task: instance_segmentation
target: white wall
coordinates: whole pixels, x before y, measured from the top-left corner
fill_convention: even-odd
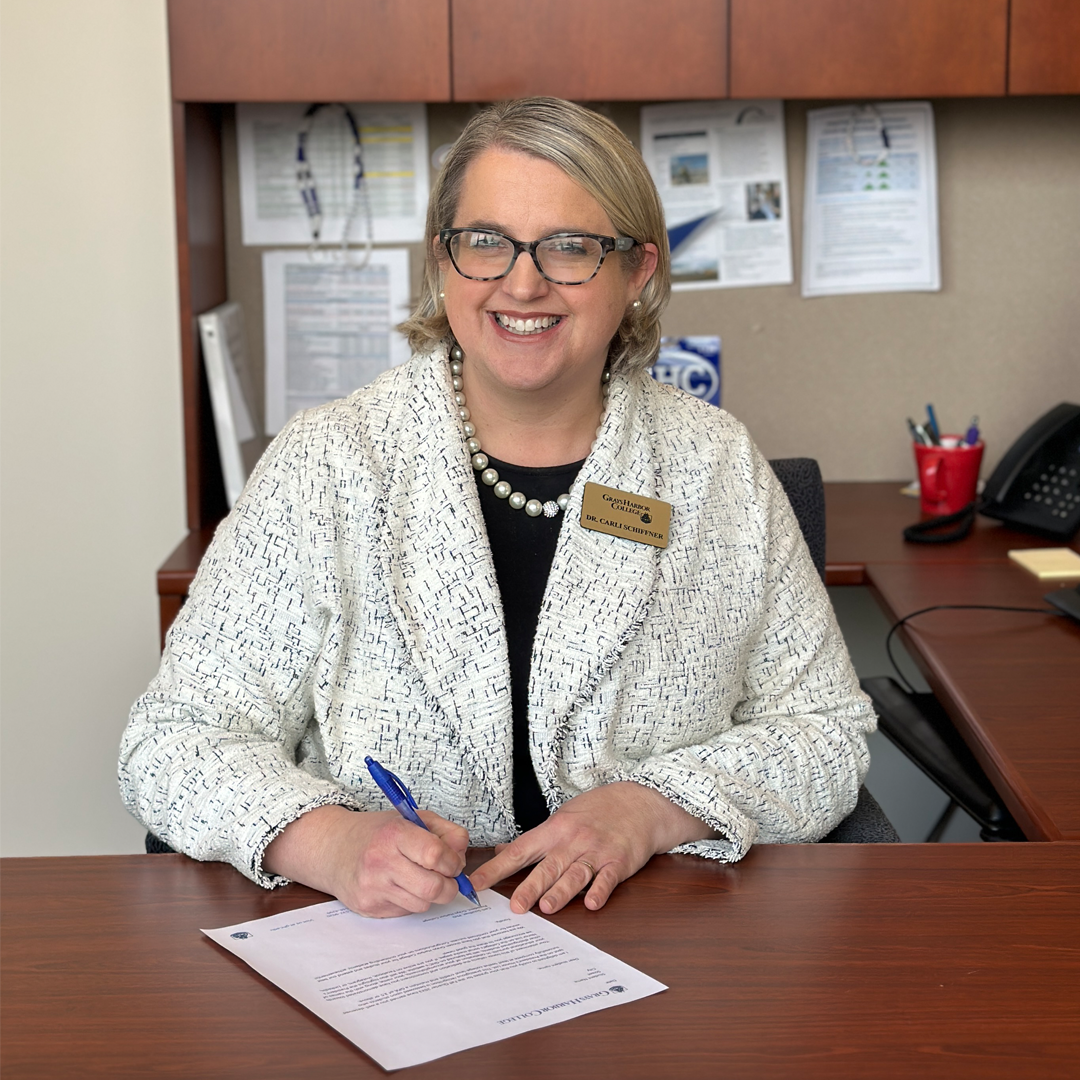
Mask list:
[[[0,21],[0,101],[2,129],[2,327],[2,826],[0,850],[10,856],[140,851],[142,831],[120,806],[115,777],[116,750],[128,709],[156,668],[156,568],[183,534],[182,444],[165,3],[158,0],[4,0]]]

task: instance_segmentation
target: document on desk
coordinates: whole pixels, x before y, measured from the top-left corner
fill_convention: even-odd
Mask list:
[[[388,1070],[399,1069],[655,994],[667,987],[533,913],[512,914],[507,899],[490,889],[480,894],[480,909],[460,898],[422,914],[384,920],[363,918],[335,900],[228,927],[201,931],[308,1008]]]
[[[811,297],[837,294],[900,291],[937,291],[941,288],[937,199],[937,177],[933,114],[930,102],[903,102],[868,105],[847,105],[809,111],[805,191],[802,296]]]
[[[672,246],[671,278],[674,291],[784,284],[793,282],[783,101],[776,100],[753,101],[707,101],[649,105],[641,109],[641,151],[661,197]]]

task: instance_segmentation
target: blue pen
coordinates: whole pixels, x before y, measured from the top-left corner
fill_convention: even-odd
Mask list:
[[[365,756],[365,763],[374,781],[402,817],[414,824],[428,831],[426,826],[416,812],[417,804],[409,790],[396,775],[383,767],[370,756]],[[456,878],[461,894],[478,907],[482,906],[468,877],[463,873]]]
[[[978,426],[978,416],[973,416],[964,438],[964,443],[969,446],[974,445],[978,442],[980,433]]]
[[[927,429],[935,445],[940,445],[940,430],[932,404],[927,404],[927,410],[928,420]]]

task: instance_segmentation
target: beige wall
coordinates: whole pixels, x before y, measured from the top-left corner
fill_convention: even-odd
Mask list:
[[[930,400],[947,431],[965,426],[973,413],[979,414],[987,445],[984,474],[1031,421],[1061,400],[1080,402],[1080,97],[934,101],[939,170],[942,289],[939,293],[896,293],[801,299],[799,285],[676,294],[664,319],[666,333],[723,335],[724,405],[746,424],[768,457],[811,455],[820,461],[826,480],[904,479],[913,475],[905,416],[922,417]],[[788,102],[786,115],[796,276],[799,280],[807,102]]]
[[[180,395],[165,14],[163,0],[4,0],[2,12],[2,431],[2,853],[9,856],[139,851],[142,831],[120,805],[115,781],[117,745],[129,706],[156,668],[155,568],[183,534]]]

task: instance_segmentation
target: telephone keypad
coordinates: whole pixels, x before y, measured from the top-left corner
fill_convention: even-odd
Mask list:
[[[1064,464],[1057,466],[1051,466],[1031,477],[1029,490],[1023,491],[1023,499],[1030,504],[1039,504],[1032,507],[1032,513],[1036,516],[1031,520],[1034,525],[1037,521],[1039,516],[1046,515],[1054,519],[1066,519],[1080,513],[1080,494],[1075,490],[1078,486],[1075,481],[1078,475],[1078,469],[1070,464]]]

